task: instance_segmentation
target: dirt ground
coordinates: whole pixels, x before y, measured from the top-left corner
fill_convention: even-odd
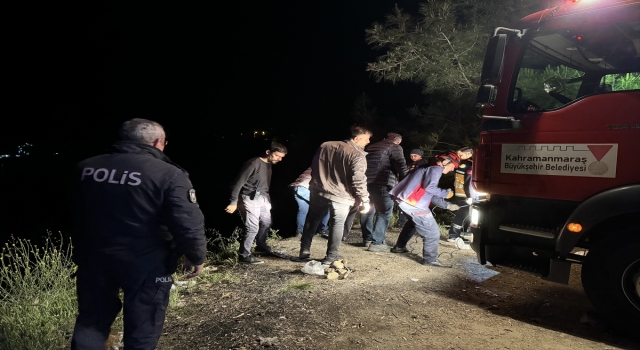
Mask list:
[[[226,270],[240,281],[229,283],[215,283],[185,295],[181,301],[182,307],[173,308],[168,315],[158,349],[472,349],[640,349],[640,341],[612,333],[604,324],[588,325],[580,320],[592,308],[580,285],[580,267],[575,265],[569,286],[543,281],[535,275],[506,268],[479,266],[472,250],[457,250],[452,243],[441,241],[440,260],[454,263],[453,269],[424,267],[420,264],[422,241],[414,237],[408,247],[414,252],[403,254],[367,252],[361,245],[361,232],[355,228],[348,242],[342,245],[340,252],[354,272],[342,281],[301,274],[300,269],[304,264],[274,257],[264,257],[265,263],[260,265],[239,265]],[[299,240],[291,238],[274,243],[274,248],[295,256],[299,250]],[[327,240],[315,236],[312,247],[312,258],[319,260],[325,255]],[[389,230],[387,244],[394,245],[398,230]],[[306,283],[311,288],[305,291],[291,287]]]

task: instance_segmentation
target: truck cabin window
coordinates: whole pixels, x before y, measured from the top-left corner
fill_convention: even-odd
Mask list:
[[[518,68],[517,78],[511,92],[512,100],[509,110],[514,113],[533,112],[557,109],[577,99],[596,94],[640,89],[640,20],[634,23],[624,23],[602,28],[585,28],[578,30],[566,30],[542,34],[529,39]]]

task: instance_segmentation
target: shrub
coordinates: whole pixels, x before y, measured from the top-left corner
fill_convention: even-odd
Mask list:
[[[238,260],[238,253],[240,245],[239,239],[241,235],[242,229],[236,227],[230,237],[223,237],[217,230],[211,229],[206,229],[207,233],[211,238],[208,239],[208,252],[207,258],[211,264],[221,265],[224,264],[236,264]]]
[[[2,248],[0,279],[0,350],[15,350],[25,349],[34,350],[59,348],[65,344],[65,333],[70,333],[77,308],[75,289],[75,280],[71,278],[75,270],[75,266],[71,260],[71,245],[63,242],[62,238],[57,241],[52,239],[50,232],[43,246],[39,247],[25,239],[13,239]]]

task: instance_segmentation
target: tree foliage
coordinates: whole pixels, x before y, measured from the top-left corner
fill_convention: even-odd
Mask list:
[[[412,16],[396,6],[383,23],[374,23],[366,32],[366,42],[381,53],[376,61],[368,64],[367,69],[378,82],[386,81],[391,82],[408,81],[421,84],[427,97],[424,104],[416,106],[409,111],[413,120],[409,133],[412,143],[418,144],[427,151],[436,146],[443,149],[471,145],[477,137],[479,121],[474,105],[475,94],[479,85],[485,46],[495,26],[509,26],[515,20],[538,9],[538,0],[428,0],[419,6],[419,15]]]

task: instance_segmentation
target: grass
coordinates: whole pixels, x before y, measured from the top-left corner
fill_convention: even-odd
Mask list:
[[[24,239],[13,239],[2,248],[0,279],[0,349],[5,350],[47,350],[63,347],[65,343],[65,334],[69,334],[72,329],[77,307],[75,288],[75,280],[70,277],[76,269],[71,260],[71,247],[61,239],[55,239],[49,234],[43,246],[39,247]]]
[[[290,281],[288,285],[280,289],[281,292],[285,292],[304,291],[310,290],[313,288],[314,284],[313,282],[307,282],[296,280],[292,280],[294,281]]]
[[[217,265],[223,265],[228,264],[235,265],[238,261],[238,253],[240,246],[239,238],[241,237],[242,229],[240,228],[235,228],[230,237],[223,237],[217,230],[209,229],[206,230],[207,236],[212,237],[208,239],[208,248],[207,259],[210,264]]]
[[[42,350],[67,348],[77,310],[77,304],[74,275],[76,267],[71,258],[71,242],[64,242],[62,238],[53,239],[50,232],[42,246],[38,246],[25,239],[13,239],[3,247],[0,259],[0,350]],[[207,265],[236,265],[238,257],[239,241],[242,231],[238,228],[228,237],[224,237],[214,230],[207,230],[209,238],[208,242]],[[216,283],[236,283],[240,280],[230,272],[219,272],[214,268],[205,268],[201,275],[189,281],[194,283],[172,289],[169,300],[169,307],[174,309],[179,303],[181,293],[196,291],[209,284]],[[116,318],[111,331],[122,331],[122,313]],[[282,238],[272,229],[269,242],[274,243]],[[180,272],[174,275],[174,281],[185,281]]]

